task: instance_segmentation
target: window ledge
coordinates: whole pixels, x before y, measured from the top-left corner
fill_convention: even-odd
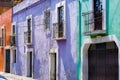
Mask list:
[[[99,34],[106,34],[106,30],[97,30],[93,31],[90,31],[82,33],[86,36],[94,35]]]
[[[60,40],[66,40],[66,38],[65,37],[62,37],[58,38],[54,38],[54,39],[59,41]]]
[[[24,43],[27,45],[32,45],[32,43]]]

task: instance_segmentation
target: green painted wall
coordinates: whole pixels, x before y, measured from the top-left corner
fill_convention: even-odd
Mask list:
[[[106,13],[106,34],[109,35],[116,35],[116,36],[120,41],[120,0],[106,0],[106,11],[105,9]],[[78,43],[77,41],[78,45],[78,60],[77,71],[78,69],[77,76],[77,80],[81,80],[80,74],[81,72],[81,57],[80,59],[81,55],[80,57],[81,53],[81,49],[82,43],[83,43],[85,39],[90,38],[90,36],[85,36],[83,35],[84,29],[84,20],[82,14],[84,12],[88,12],[90,8],[89,1],[91,0],[80,0],[76,1],[78,2]]]

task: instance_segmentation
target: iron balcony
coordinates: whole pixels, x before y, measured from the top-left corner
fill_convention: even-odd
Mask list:
[[[95,11],[97,12],[91,11],[83,13],[84,21],[84,33],[83,34],[88,36],[91,35],[101,34],[105,34],[106,32],[106,30],[103,30],[104,22],[104,17],[103,10],[99,11]]]
[[[24,32],[24,43],[27,45],[31,45],[32,43],[32,36],[31,31],[28,31]]]

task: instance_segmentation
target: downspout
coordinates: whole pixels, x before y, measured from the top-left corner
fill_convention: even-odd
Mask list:
[[[77,0],[77,80],[81,80],[81,41],[82,37],[81,34],[82,36],[81,31],[81,5],[80,0]]]

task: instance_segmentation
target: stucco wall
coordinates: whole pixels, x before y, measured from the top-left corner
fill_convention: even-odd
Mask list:
[[[27,8],[23,10],[22,10],[22,8],[18,10],[21,10],[23,11],[16,11],[21,7],[19,7],[17,6],[13,8],[13,22],[16,22],[17,34],[17,74],[21,75],[25,75],[26,73],[26,55],[25,53],[26,47],[24,43],[24,32],[26,29],[26,16],[32,14],[33,18],[33,45],[30,47],[33,47],[34,53],[34,78],[36,78],[40,80],[48,80],[49,72],[49,53],[52,43],[55,48],[58,48],[58,79],[61,80],[76,80],[76,47],[77,34],[76,30],[77,24],[77,19],[76,9],[77,11],[76,5],[76,1],[74,0],[67,0],[66,3],[66,29],[67,39],[58,41],[52,39],[52,25],[55,21],[54,20],[56,12],[55,13],[56,7],[56,3],[61,2],[58,0],[47,0],[43,1],[43,0],[42,1]],[[44,23],[43,25],[44,15],[44,10],[46,10],[46,6],[47,4],[50,9],[51,13],[51,23],[50,31],[46,32],[44,29]],[[24,2],[19,5],[26,7],[23,5],[27,3],[25,3]]]
[[[0,28],[2,28],[4,26],[5,33],[4,38],[5,36],[4,44],[5,42],[5,47],[8,46],[10,46],[10,39],[11,31],[11,27],[12,17],[11,19],[12,15],[12,9],[9,9],[9,10],[0,15]],[[4,71],[4,48],[2,47],[0,47],[0,71]],[[1,32],[0,34],[1,36]]]
[[[106,27],[106,33],[107,35],[105,36],[110,35],[115,35],[116,36],[119,41],[120,39],[120,34],[119,36],[120,32],[120,28],[119,30],[120,20],[119,19],[120,11],[119,13],[120,4],[119,6],[120,2],[119,0],[113,1],[115,0],[106,0],[106,5],[105,3],[106,9],[103,11],[106,11],[106,16],[105,14],[106,21],[106,25],[105,23]],[[82,15],[83,11],[84,12],[90,11],[90,6],[91,8],[90,4],[91,6],[90,1],[92,0],[77,0],[79,1],[79,5],[78,9],[80,10],[79,13],[80,14],[79,18],[80,18],[78,22],[79,22],[79,26],[78,27],[80,30],[80,34],[78,35],[80,38],[80,43],[83,43],[81,44],[82,46],[84,41],[86,41],[84,40],[90,38],[90,36],[87,36],[83,35],[85,25],[84,24],[84,19]],[[79,72],[78,75],[78,79],[80,80],[81,78],[80,73],[82,72]],[[81,71],[79,68],[82,68],[80,66],[82,65],[78,66],[77,69]],[[78,60],[79,61],[81,61],[79,57]],[[80,64],[81,64],[81,62],[77,63]],[[79,27],[80,25],[80,29]]]

